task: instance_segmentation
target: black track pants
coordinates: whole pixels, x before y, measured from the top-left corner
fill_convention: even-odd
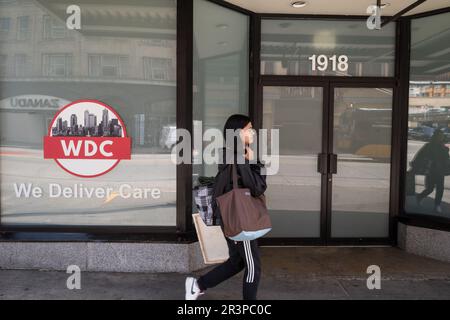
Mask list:
[[[226,238],[229,250],[229,259],[198,279],[198,284],[201,290],[205,290],[214,287],[224,281],[237,274],[245,268],[245,271],[243,281],[243,300],[256,300],[258,287],[261,273],[261,265],[258,245],[256,240],[246,241],[234,241]]]
[[[435,203],[436,206],[441,204],[444,190],[444,186],[445,176],[441,174],[431,174],[425,176],[425,188],[418,196],[419,199],[422,199],[426,197],[433,192],[434,188],[436,186]]]

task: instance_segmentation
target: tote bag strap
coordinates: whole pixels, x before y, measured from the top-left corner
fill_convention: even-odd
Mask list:
[[[236,164],[231,164],[232,168],[232,175],[233,185],[233,189],[237,189],[238,187],[238,182],[237,171]]]

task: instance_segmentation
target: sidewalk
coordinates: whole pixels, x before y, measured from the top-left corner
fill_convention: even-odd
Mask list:
[[[356,248],[316,247],[267,247],[262,249],[263,274],[258,298],[271,300],[278,299],[450,299],[450,264],[409,254],[399,249],[390,247],[382,248],[360,247]],[[64,272],[13,270],[0,270],[0,299],[184,299],[184,274],[89,273],[81,273],[81,290],[67,290],[66,281],[69,275]],[[209,290],[201,299],[241,299],[241,273],[229,281]],[[368,290],[366,284],[367,277],[366,270],[369,265],[378,265],[381,269],[381,290]],[[204,270],[196,274],[203,274]]]

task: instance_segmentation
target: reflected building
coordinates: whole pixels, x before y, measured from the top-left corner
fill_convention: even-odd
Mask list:
[[[175,123],[176,97],[176,1],[154,1],[138,3],[123,2],[121,6],[112,6],[107,2],[80,2],[82,29],[70,31],[66,26],[67,15],[65,8],[73,2],[65,0],[55,1],[10,0],[0,2],[0,80],[4,83],[14,83],[14,86],[2,86],[1,100],[12,108],[1,108],[1,135],[3,143],[35,147],[42,147],[42,138],[35,132],[45,135],[49,124],[57,110],[67,103],[83,98],[96,99],[112,106],[117,110],[129,129],[130,134],[140,134],[133,141],[139,141],[139,146],[162,153],[158,144],[163,126]],[[102,131],[106,131],[109,121],[105,113],[101,120],[85,116],[82,123],[84,128],[95,128],[100,122],[103,126]],[[13,108],[13,104],[20,98],[34,103],[27,103],[27,107]],[[67,127],[74,133],[79,130],[74,119],[66,119],[71,123]],[[19,122],[27,129],[20,132],[13,130]],[[44,108],[39,107],[47,101],[53,101]],[[142,124],[135,119],[146,119]],[[122,129],[114,128],[116,133]]]

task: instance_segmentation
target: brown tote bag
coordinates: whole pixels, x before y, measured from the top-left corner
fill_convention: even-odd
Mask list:
[[[236,165],[232,164],[232,170],[233,189],[230,191],[216,198],[217,203],[219,207],[223,223],[225,236],[233,240],[238,241],[254,240],[264,235],[271,230],[272,226],[269,214],[267,209],[264,195],[257,197],[253,197],[248,188],[238,188],[238,182]]]

